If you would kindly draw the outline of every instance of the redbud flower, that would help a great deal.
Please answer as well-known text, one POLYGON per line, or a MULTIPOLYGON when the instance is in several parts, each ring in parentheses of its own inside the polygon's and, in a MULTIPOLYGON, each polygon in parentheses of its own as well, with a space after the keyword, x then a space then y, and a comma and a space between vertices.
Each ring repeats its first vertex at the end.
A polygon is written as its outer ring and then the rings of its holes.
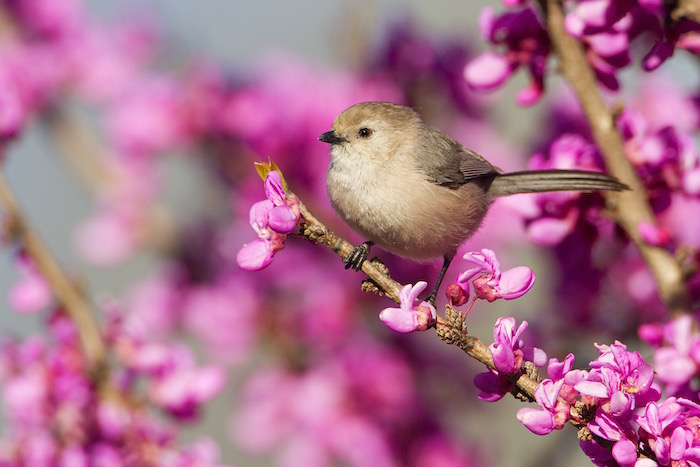
POLYGON ((641 221, 637 226, 638 233, 647 244, 654 246, 659 246, 659 247, 667 245, 671 239, 670 232, 664 227, 659 227, 648 221, 641 221))
POLYGON ((24 124, 26 117, 26 109, 24 104, 21 100, 19 93, 16 86, 12 80, 4 76, 0 76, 0 140, 14 137, 21 129, 24 124))
POLYGON ((524 333, 528 326, 527 321, 523 321, 516 329, 516 322, 515 318, 509 317, 503 317, 498 319, 494 327, 494 336, 495 342, 489 345, 494 361, 494 365, 499 372, 510 374, 517 372, 521 367, 524 360, 530 361, 534 362, 537 366, 543 366, 546 362, 546 354, 540 349, 532 347, 526 347, 520 337, 524 333))
POLYGON ((553 430, 563 428, 570 416, 570 409, 569 405, 558 400, 559 393, 564 385, 564 379, 557 382, 548 379, 541 382, 534 391, 535 399, 542 409, 524 408, 518 410, 517 415, 518 420, 526 426, 532 432, 539 435, 544 435, 549 433, 553 430))
POLYGON ((474 378, 475 385, 479 390, 478 398, 491 402, 498 400, 510 391, 514 383, 503 375, 511 375, 517 373, 522 367, 524 361, 531 361, 537 366, 543 366, 546 362, 546 354, 540 349, 533 347, 526 346, 520 337, 527 328, 529 324, 524 320, 519 327, 513 317, 498 318, 494 328, 494 342, 489 347, 493 357, 495 370, 488 368, 488 372, 477 374, 474 378))
POLYGON ((293 231, 300 218, 298 201, 294 199, 288 200, 282 182, 279 172, 272 170, 266 176, 264 184, 267 199, 256 203, 251 207, 249 219, 250 224, 258 235, 257 239, 245 245, 239 252, 237 256, 238 265, 243 269, 250 270, 260 270, 267 266, 272 260, 274 253, 284 248, 285 236, 293 231))
MULTIPOLYGON (((550 51, 549 38, 539 18, 531 6, 527 6, 517 11, 508 11, 497 17, 491 7, 483 9, 479 20, 481 33, 487 40, 496 45, 502 46, 505 50, 501 55, 491 52, 484 53, 467 64, 464 70, 464 77, 468 85, 478 90, 490 90, 498 87, 506 81, 519 66, 527 66, 533 80, 516 97, 516 102, 524 106, 531 105, 537 102, 541 96, 544 86, 544 76, 547 57, 550 51)), ((524 3, 517 0, 508 0, 505 4, 512 5, 524 3)))
POLYGON ((416 307, 414 303, 418 296, 427 286, 427 282, 423 281, 419 281, 414 285, 409 284, 403 287, 399 293, 400 303, 400 308, 387 308, 381 311, 379 317, 386 325, 397 332, 406 333, 426 330, 430 325, 434 324, 437 316, 435 308, 427 302, 423 301, 416 307))
POLYGON ((456 307, 460 306, 464 304, 468 301, 469 295, 468 290, 466 290, 459 285, 455 283, 451 283, 446 287, 445 294, 450 304, 451 305, 456 307))
POLYGON ((10 289, 8 299, 10 307, 19 312, 24 313, 31 313, 45 308, 50 302, 52 297, 52 293, 50 288, 44 277, 39 274, 34 265, 28 258, 21 255, 17 257, 16 263, 20 276, 20 280, 10 289))
POLYGON ((485 52, 467 64, 464 71, 464 77, 468 84, 476 89, 487 91, 501 86, 509 77, 513 71, 510 63, 504 56, 491 52, 485 52))
POLYGON ((481 253, 475 252, 467 252, 463 258, 478 265, 476 268, 469 269, 458 276, 457 282, 463 288, 468 289, 468 281, 472 280, 475 292, 478 297, 492 302, 499 298, 509 300, 521 297, 533 286, 536 278, 532 270, 524 266, 514 268, 501 273, 500 264, 494 252, 488 249, 482 249, 481 253))
POLYGON ((169 77, 160 77, 148 80, 144 79, 139 85, 109 108, 105 123, 110 139, 116 147, 130 155, 147 156, 170 150, 188 142, 192 135, 180 89, 176 81, 169 77))
POLYGON ((673 396, 662 403, 657 405, 656 403, 652 402, 647 405, 643 415, 634 417, 639 426, 648 434, 651 447, 658 460, 661 465, 668 465, 670 460, 669 442, 664 433, 667 428, 677 424, 677 421, 682 412, 682 407, 673 396))
POLYGON ((279 172, 273 171, 266 176, 264 184, 265 194, 268 199, 274 205, 269 209, 268 216, 269 226, 275 231, 282 234, 287 234, 293 231, 300 217, 298 201, 295 199, 287 200, 286 195, 279 172))
POLYGON ((684 315, 663 325, 654 325, 648 324, 640 328, 640 336, 647 342, 655 347, 654 354, 654 366, 658 379, 665 384, 667 393, 676 394, 686 389, 693 377, 697 374, 700 361, 700 338, 693 328, 694 318, 684 315))

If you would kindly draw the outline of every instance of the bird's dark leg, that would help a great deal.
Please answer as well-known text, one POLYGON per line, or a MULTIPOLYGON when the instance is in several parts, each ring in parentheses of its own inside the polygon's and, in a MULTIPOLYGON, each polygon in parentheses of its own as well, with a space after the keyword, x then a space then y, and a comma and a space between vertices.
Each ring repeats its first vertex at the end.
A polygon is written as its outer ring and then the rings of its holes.
POLYGON ((443 280, 447 270, 454 256, 455 255, 445 255, 443 265, 438 277, 437 281, 431 293, 426 300, 429 303, 434 306, 438 291, 443 280))
POLYGON ((345 265, 345 269, 353 268, 355 271, 359 271, 361 269, 362 265, 367 258, 370 251, 370 247, 375 244, 371 241, 366 241, 353 249, 352 251, 344 261, 345 265))

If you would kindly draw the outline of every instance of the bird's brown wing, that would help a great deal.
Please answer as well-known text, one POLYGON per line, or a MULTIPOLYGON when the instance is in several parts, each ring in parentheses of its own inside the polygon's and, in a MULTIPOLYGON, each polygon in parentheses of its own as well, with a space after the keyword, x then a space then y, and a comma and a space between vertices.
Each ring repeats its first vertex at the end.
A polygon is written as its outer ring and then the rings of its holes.
POLYGON ((494 175, 499 173, 499 170, 487 161, 487 160, 477 153, 469 149, 462 147, 460 158, 459 169, 463 176, 464 176, 465 182, 470 180, 488 175, 494 175))
POLYGON ((475 152, 464 147, 440 131, 431 128, 425 132, 426 138, 424 142, 426 148, 421 152, 428 155, 419 162, 431 182, 450 188, 457 188, 472 180, 483 178, 491 181, 493 175, 499 174, 497 169, 481 156, 475 152), (434 156, 435 151, 440 151, 440 157, 434 156))

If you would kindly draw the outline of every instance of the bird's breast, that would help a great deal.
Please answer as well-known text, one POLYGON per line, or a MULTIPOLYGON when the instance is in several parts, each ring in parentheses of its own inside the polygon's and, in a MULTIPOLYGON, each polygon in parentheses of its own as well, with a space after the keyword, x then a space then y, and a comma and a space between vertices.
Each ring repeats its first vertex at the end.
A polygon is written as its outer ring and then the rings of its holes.
POLYGON ((331 203, 338 214, 358 233, 387 250, 399 255, 421 260, 435 258, 452 252, 478 228, 488 209, 488 199, 474 186, 465 186, 455 190, 443 187, 430 182, 417 171, 393 167, 393 171, 379 165, 373 167, 350 161, 336 160, 332 163, 327 176, 327 188, 331 203))

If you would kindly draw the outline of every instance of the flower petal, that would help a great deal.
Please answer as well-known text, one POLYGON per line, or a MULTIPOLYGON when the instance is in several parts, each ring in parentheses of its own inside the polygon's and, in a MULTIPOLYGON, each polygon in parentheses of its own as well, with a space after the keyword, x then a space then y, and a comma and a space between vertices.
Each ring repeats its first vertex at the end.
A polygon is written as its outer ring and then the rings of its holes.
POLYGON ((463 272, 457 276, 457 282, 463 289, 468 289, 468 281, 478 274, 484 270, 480 267, 475 267, 477 268, 472 268, 467 270, 463 272))
POLYGON ((470 87, 479 90, 492 90, 502 85, 512 73, 512 68, 508 59, 501 55, 491 52, 485 52, 467 64, 464 70, 464 78, 470 87))
POLYGON ((488 346, 491 351, 495 368, 500 372, 510 374, 518 370, 515 366, 515 356, 512 348, 499 342, 495 342, 488 346))
POLYGON ((594 397, 604 398, 608 398, 608 390, 606 386, 602 383, 593 381, 581 381, 575 385, 575 389, 582 394, 594 397))
POLYGON ((269 211, 268 218, 270 228, 281 234, 288 234, 292 232, 297 225, 298 217, 290 207, 285 205, 276 206, 269 211))
MULTIPOLYGON (((615 443, 612 449, 612 453, 617 463, 623 466, 636 466, 635 462, 637 461, 637 446, 631 441, 625 438, 615 443)), ((651 465, 657 465, 655 462, 651 465)))
POLYGON ((493 402, 501 399, 504 395, 510 391, 513 385, 509 380, 490 371, 476 374, 473 379, 474 384, 479 391, 478 396, 479 399, 489 402, 493 402))
POLYGON ((274 254, 270 242, 264 239, 258 238, 247 244, 237 253, 237 264, 243 269, 253 271, 262 269, 268 265, 272 260, 274 254))
POLYGON ((535 104, 539 101, 542 96, 543 92, 543 87, 541 83, 537 80, 533 80, 529 85, 519 91, 516 95, 515 100, 516 104, 522 107, 527 107, 535 104))
POLYGON ((525 266, 521 266, 506 271, 502 273, 498 286, 498 293, 499 297, 508 300, 518 298, 525 294, 534 284, 536 277, 532 270, 525 266))
POLYGON ((275 206, 281 206, 286 204, 286 194, 284 190, 280 174, 275 169, 267 174, 264 184, 265 194, 268 199, 273 202, 275 206))
POLYGON ((538 435, 545 435, 551 432, 555 427, 553 414, 545 410, 530 408, 523 408, 518 410, 517 415, 518 420, 527 428, 532 432, 538 435))
MULTIPOLYGON (((428 283, 424 281, 418 281, 415 285, 411 286, 404 295, 405 299, 405 304, 403 300, 401 302, 401 308, 414 309, 413 302, 415 302, 421 292, 425 290, 428 285, 428 283)), ((403 288, 402 291, 406 289, 406 287, 403 288)))
POLYGON ((267 235, 265 232, 269 225, 269 212, 275 205, 269 200, 264 200, 254 203, 251 207, 249 214, 249 222, 251 226, 259 236, 263 237, 267 235))
POLYGON ((654 44, 649 52, 642 61, 642 67, 644 71, 652 71, 657 68, 673 55, 675 47, 675 42, 658 40, 654 44))
POLYGON ((380 312, 379 317, 388 327, 395 331, 402 333, 407 333, 415 331, 418 327, 417 315, 413 310, 402 308, 386 308, 380 312))
POLYGON ((545 217, 535 220, 530 223, 527 228, 527 233, 531 240, 539 245, 552 246, 559 244, 573 229, 573 224, 568 217, 563 219, 548 217, 545 217))
POLYGON ((49 305, 53 297, 51 289, 44 277, 35 271, 28 269, 20 273, 23 277, 9 290, 8 302, 11 308, 20 313, 31 313, 42 309, 49 305))

